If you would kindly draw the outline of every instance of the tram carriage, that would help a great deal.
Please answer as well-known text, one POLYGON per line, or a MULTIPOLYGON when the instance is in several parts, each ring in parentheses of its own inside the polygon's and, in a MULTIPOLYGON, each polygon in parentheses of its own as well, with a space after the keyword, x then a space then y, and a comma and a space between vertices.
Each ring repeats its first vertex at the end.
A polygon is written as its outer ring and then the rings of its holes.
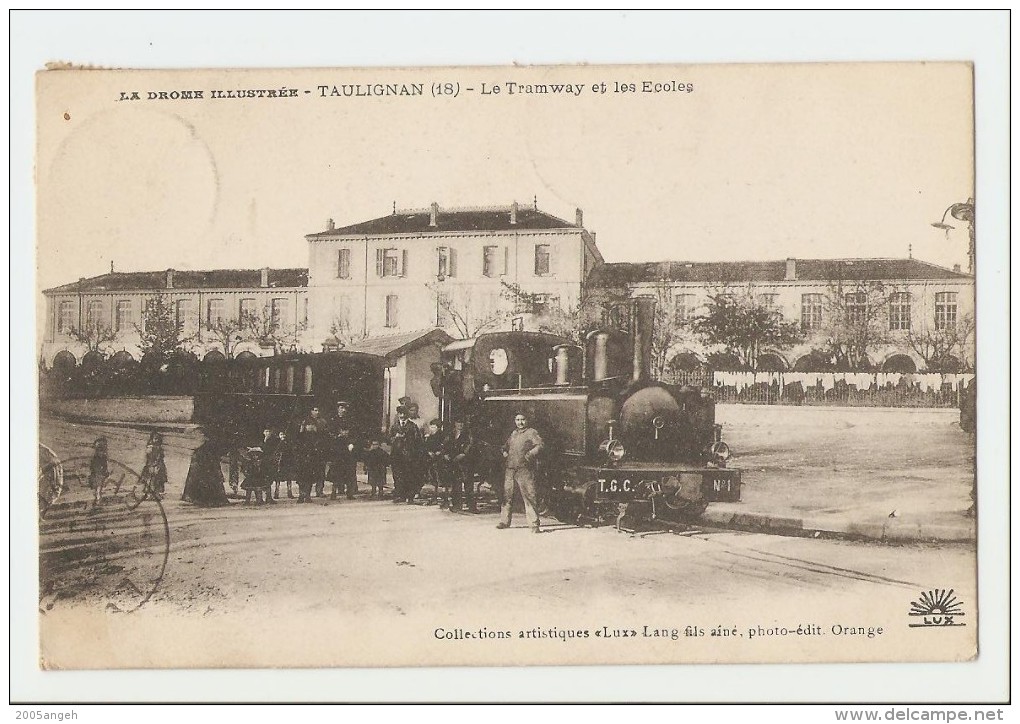
POLYGON ((543 455, 545 504, 561 521, 594 524, 612 522, 630 527, 654 520, 678 525, 696 519, 711 502, 733 502, 740 498, 741 470, 728 467, 729 448, 721 439, 721 427, 715 423, 715 404, 710 394, 697 387, 669 385, 650 379, 651 339, 655 299, 638 298, 626 318, 628 330, 597 330, 587 335, 583 347, 557 336, 525 332, 494 333, 450 344, 443 351, 442 408, 447 419, 471 419, 475 434, 491 446, 501 446, 512 427, 515 414, 523 411, 544 439, 548 451, 543 455))
POLYGON ((336 411, 336 402, 342 399, 349 402, 348 414, 359 430, 380 430, 382 425, 385 358, 367 353, 341 351, 322 353, 297 353, 212 363, 220 366, 207 371, 203 378, 200 393, 196 395, 194 419, 209 429, 240 440, 257 439, 265 427, 284 429, 293 433, 312 407, 318 405, 324 416, 331 416, 336 411))

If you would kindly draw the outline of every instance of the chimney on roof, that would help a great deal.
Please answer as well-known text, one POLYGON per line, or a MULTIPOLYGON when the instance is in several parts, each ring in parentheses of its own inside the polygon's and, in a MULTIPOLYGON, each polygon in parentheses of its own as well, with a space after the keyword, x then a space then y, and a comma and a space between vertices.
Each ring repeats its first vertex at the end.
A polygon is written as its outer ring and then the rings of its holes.
POLYGON ((953 271, 957 273, 961 273, 961 265, 959 264, 954 264, 953 267, 953 271))
POLYGON ((429 226, 434 228, 438 225, 438 220, 439 206, 437 202, 432 202, 430 209, 430 219, 429 226))
POLYGON ((518 204, 515 200, 512 204, 510 214, 510 225, 516 225, 517 221, 518 204))
POLYGON ((165 271, 165 288, 170 289, 174 289, 174 276, 175 270, 171 268, 165 271))
POLYGON ((335 223, 333 218, 328 218, 327 223, 327 231, 334 231, 336 227, 335 228, 335 223))
POLYGON ((581 208, 576 208, 575 213, 575 226, 579 227, 583 227, 583 212, 581 208))
POLYGON ((114 272, 114 264, 113 260, 111 260, 110 265, 110 274, 113 274, 114 272))
POLYGON ((796 258, 787 258, 786 263, 785 281, 796 281, 797 279, 796 258))
POLYGON ((260 280, 260 286, 264 288, 269 287, 269 267, 265 267, 261 269, 260 280))

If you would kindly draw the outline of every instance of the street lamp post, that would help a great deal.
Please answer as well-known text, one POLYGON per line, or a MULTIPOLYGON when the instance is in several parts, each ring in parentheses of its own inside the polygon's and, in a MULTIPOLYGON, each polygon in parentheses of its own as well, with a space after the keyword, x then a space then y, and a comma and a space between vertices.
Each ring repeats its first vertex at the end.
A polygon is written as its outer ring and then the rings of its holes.
POLYGON ((948 231, 957 228, 944 222, 949 214, 954 218, 967 223, 969 236, 968 259, 968 272, 973 275, 975 271, 975 205, 973 197, 966 202, 953 204, 946 209, 940 222, 931 223, 933 227, 946 231, 948 238, 948 231))

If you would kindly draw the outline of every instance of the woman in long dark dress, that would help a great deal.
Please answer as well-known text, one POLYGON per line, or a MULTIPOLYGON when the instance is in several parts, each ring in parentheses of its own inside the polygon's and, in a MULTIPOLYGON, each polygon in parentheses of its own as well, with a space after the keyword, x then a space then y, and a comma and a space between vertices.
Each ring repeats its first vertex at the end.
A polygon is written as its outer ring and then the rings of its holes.
POLYGON ((220 441, 208 437, 193 453, 183 493, 181 499, 196 505, 208 507, 228 505, 229 501, 224 489, 224 478, 221 466, 223 446, 220 441))
POLYGON ((163 443, 163 437, 161 433, 154 431, 150 434, 146 447, 145 463, 142 474, 142 484, 146 493, 154 495, 157 499, 161 499, 165 492, 167 481, 167 473, 164 456, 163 443))

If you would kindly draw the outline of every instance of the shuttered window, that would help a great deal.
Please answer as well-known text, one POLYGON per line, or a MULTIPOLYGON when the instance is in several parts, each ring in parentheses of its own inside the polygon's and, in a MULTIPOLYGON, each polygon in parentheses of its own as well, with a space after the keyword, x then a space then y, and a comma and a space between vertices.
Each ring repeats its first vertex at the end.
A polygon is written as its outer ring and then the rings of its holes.
POLYGON ((487 277, 494 277, 500 275, 507 275, 509 267, 509 247, 502 247, 502 254, 499 246, 487 246, 483 248, 483 275, 487 277))
POLYGON ((496 276, 496 255, 499 248, 495 246, 485 246, 483 249, 483 267, 482 272, 485 277, 492 277, 496 276))
POLYGON ((385 318, 385 327, 394 327, 398 326, 398 297, 395 295, 386 295, 385 318))
POLYGON ((401 250, 392 249, 376 249, 376 273, 378 277, 401 277, 407 275, 408 263, 408 253, 407 249, 401 250))
POLYGON ((445 247, 437 247, 437 264, 436 266, 437 278, 442 279, 456 276, 456 249, 445 247))
POLYGON ((546 276, 551 273, 550 254, 550 245, 546 244, 535 244, 534 261, 534 272, 535 276, 546 276))
POLYGON ((337 278, 346 279, 350 279, 350 273, 351 251, 349 248, 343 248, 338 251, 337 268, 337 278))

